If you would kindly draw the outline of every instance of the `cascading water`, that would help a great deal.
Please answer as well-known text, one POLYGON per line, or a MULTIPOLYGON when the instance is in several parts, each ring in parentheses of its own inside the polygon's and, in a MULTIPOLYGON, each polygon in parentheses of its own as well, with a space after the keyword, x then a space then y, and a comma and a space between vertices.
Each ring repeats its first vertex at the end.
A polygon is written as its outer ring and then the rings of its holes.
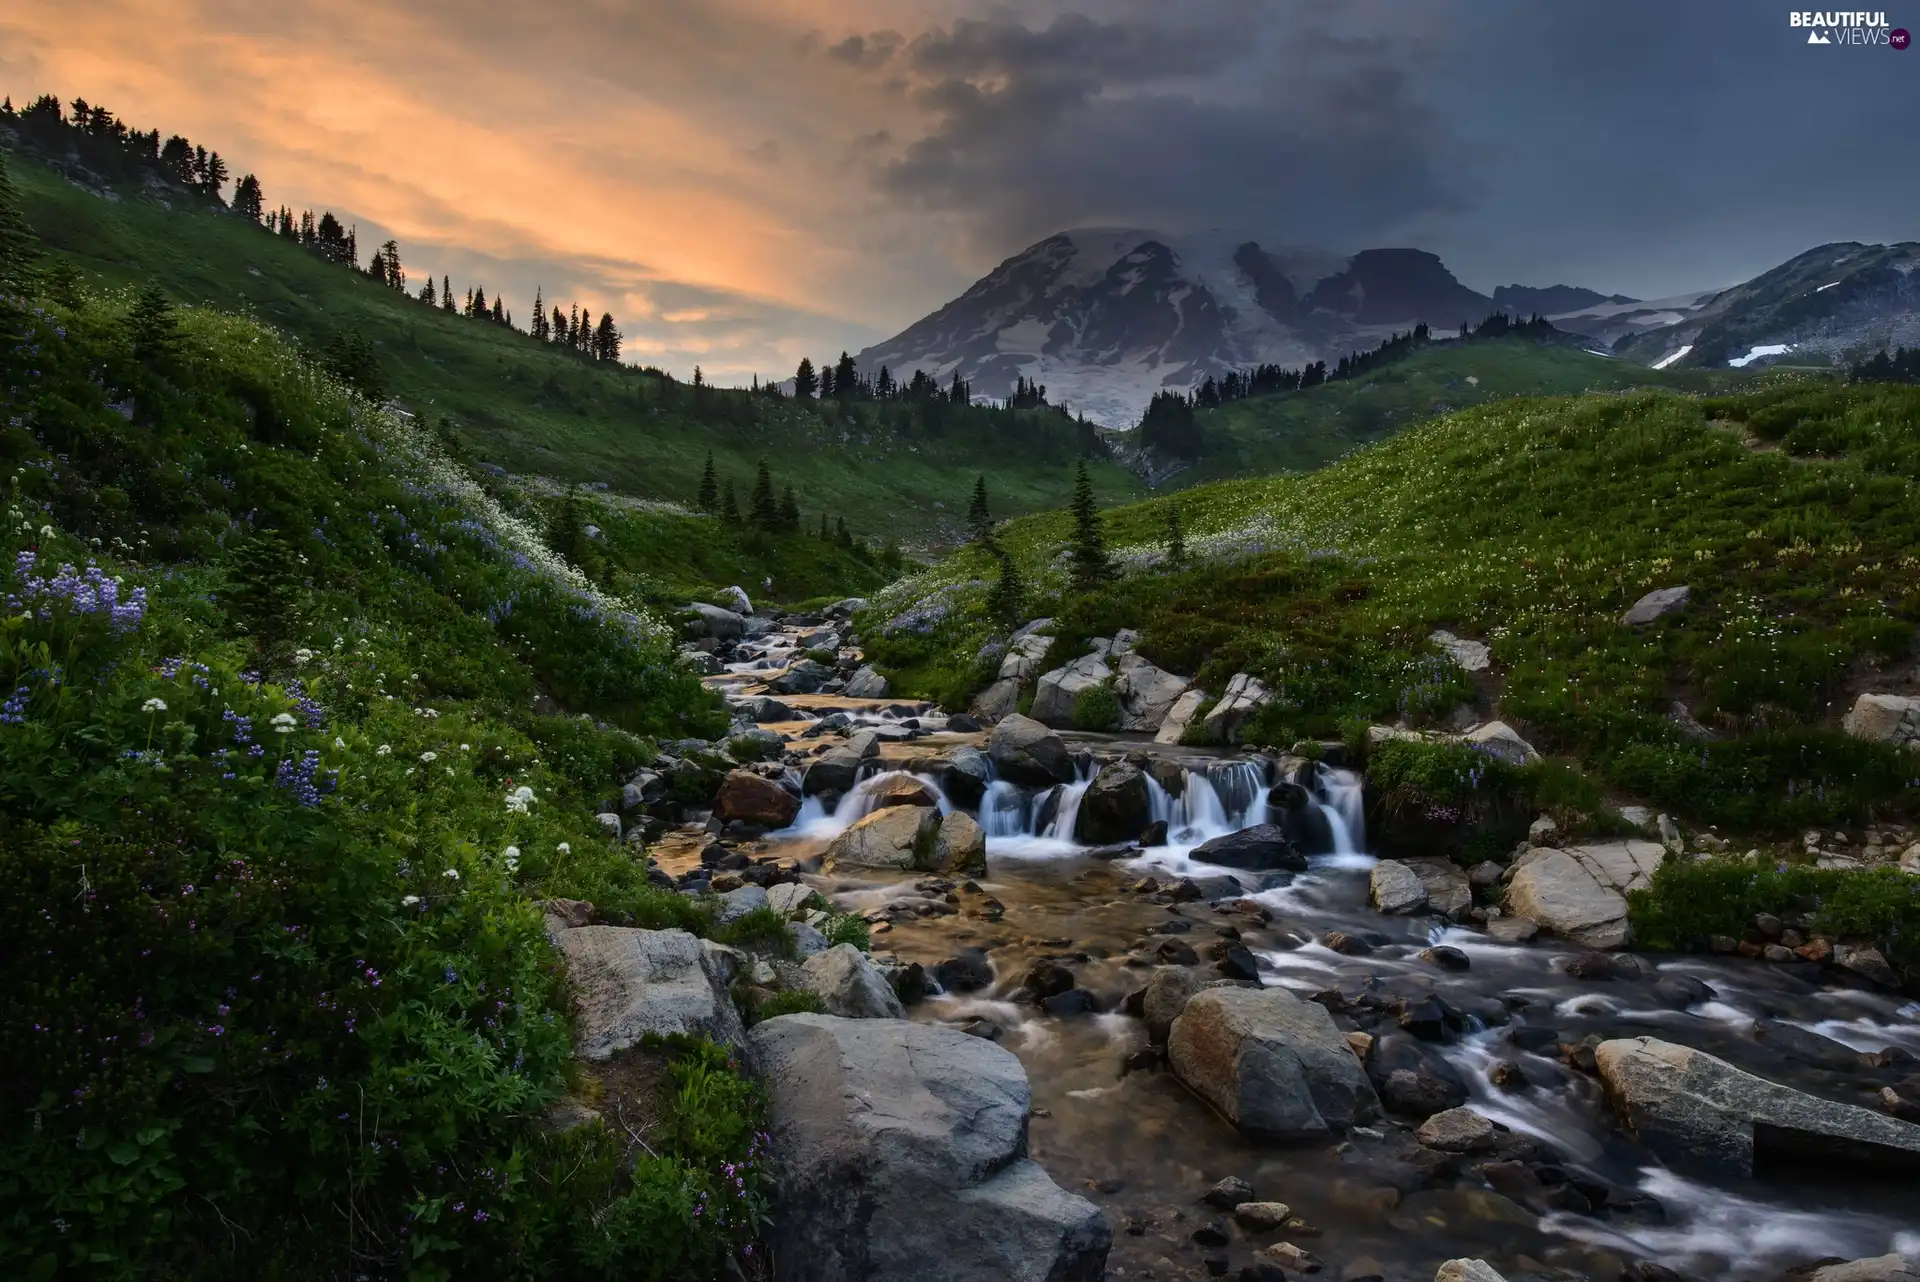
POLYGON ((1364 852, 1365 834, 1364 807, 1364 784, 1362 778, 1354 772, 1317 763, 1315 769, 1313 803, 1327 823, 1332 835, 1334 855, 1356 855, 1364 852))
POLYGON ((873 763, 867 763, 853 788, 843 795, 830 813, 818 796, 807 797, 790 827, 771 835, 780 838, 800 838, 827 840, 837 836, 874 809, 874 796, 881 787, 894 779, 910 779, 924 785, 934 797, 942 815, 951 813, 954 806, 937 780, 932 775, 885 769, 873 763))

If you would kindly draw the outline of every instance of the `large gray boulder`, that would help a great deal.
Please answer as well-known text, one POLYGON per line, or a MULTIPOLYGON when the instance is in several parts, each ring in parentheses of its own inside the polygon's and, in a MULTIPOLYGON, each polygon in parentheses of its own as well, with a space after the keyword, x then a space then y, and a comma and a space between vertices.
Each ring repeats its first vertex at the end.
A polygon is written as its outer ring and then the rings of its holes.
POLYGON ((692 617, 686 626, 686 634, 691 637, 710 637, 717 641, 728 641, 739 640, 745 635, 746 621, 742 614, 713 604, 696 602, 687 607, 692 617))
POLYGON ((1155 736, 1155 742, 1162 744, 1179 744, 1207 698, 1206 692, 1197 688, 1190 688, 1173 701, 1155 736))
POLYGON ((1624 946, 1628 936, 1626 891, 1645 888, 1668 852, 1657 842, 1626 840, 1558 849, 1536 846, 1518 859, 1505 897, 1508 913, 1532 920, 1542 929, 1593 948, 1612 949, 1624 946))
POLYGON ((1310 866, 1307 856, 1298 850, 1285 830, 1278 825, 1264 824, 1243 829, 1214 838, 1195 848, 1189 857, 1196 861, 1252 871, 1270 871, 1277 870, 1304 871, 1310 866))
POLYGON ((1920 1282, 1920 1253, 1895 1254, 1823 1266, 1807 1274, 1807 1282, 1920 1282))
POLYGON ((745 1038, 742 1024, 730 1001, 718 963, 695 935, 679 930, 645 930, 608 926, 587 926, 556 931, 553 937, 571 977, 576 1002, 575 1049, 583 1059, 599 1060, 638 1044, 647 1033, 707 1035, 717 1042, 735 1046, 745 1038))
POLYGON ((1897 745, 1920 745, 1920 699, 1886 694, 1864 693, 1858 696, 1852 708, 1843 719, 1843 729, 1854 737, 1897 745))
POLYGON ((1427 906, 1427 893, 1417 874, 1405 863, 1393 860, 1382 860, 1370 871, 1370 900, 1377 911, 1390 914, 1409 914, 1419 912, 1427 906))
POLYGON ((1021 688, 1020 680, 1013 678, 1001 678, 992 683, 976 696, 969 708, 972 715, 988 723, 996 722, 1014 713, 1017 709, 1021 688))
POLYGON ((1270 693, 1259 680, 1246 673, 1239 673, 1232 677, 1223 695, 1203 719, 1203 725, 1211 738, 1222 743, 1239 743, 1244 723, 1270 701, 1270 693))
POLYGON ((1805 1166, 1810 1161, 1835 1160, 1848 1166, 1920 1173, 1920 1127, 1865 1108, 1836 1103, 1772 1083, 1697 1050, 1648 1037, 1605 1041, 1596 1050, 1596 1064, 1610 1099, 1629 1128, 1664 1162, 1682 1168, 1747 1177, 1769 1167, 1805 1166))
POLYGON ((944 874, 984 874, 987 870, 985 832, 973 818, 963 811, 955 810, 941 818, 934 844, 930 869, 944 874))
POLYGON ((861 699, 879 699, 887 697, 889 690, 889 684, 886 678, 869 665, 863 665, 848 680, 841 693, 847 697, 861 699))
POLYGON ((1082 796, 1076 818, 1075 835, 1077 840, 1092 845, 1106 845, 1136 840, 1151 820, 1151 800, 1145 776, 1139 768, 1127 762, 1113 762, 1102 767, 1082 796))
POLYGON ((805 659, 791 666, 781 675, 769 683, 769 688, 779 694, 809 694, 817 692, 836 675, 834 669, 811 659, 805 659))
POLYGON ((1121 710, 1120 731, 1154 733, 1161 729, 1175 704, 1192 686, 1188 679, 1160 669, 1136 653, 1129 651, 1118 655, 1112 665, 1115 674, 1113 688, 1121 710))
POLYGON ((1492 721, 1477 727, 1464 736, 1464 742, 1511 766, 1523 766, 1540 759, 1539 752, 1504 721, 1492 721))
POLYGON ((1076 777, 1074 761, 1065 744, 1051 729, 1036 719, 1015 714, 1005 717, 995 727, 989 739, 988 751, 1001 777, 1016 783, 1039 787, 1055 783, 1071 783, 1076 777))
POLYGON ((930 868, 942 819, 937 808, 905 805, 886 807, 867 814, 833 839, 824 853, 823 866, 827 871, 856 870, 906 870, 930 868))
POLYGON ((829 1014, 846 1018, 906 1018, 905 1010, 891 986, 872 965, 865 954, 852 944, 839 944, 808 958, 801 965, 808 989, 820 997, 829 1014))
POLYGON ((1491 651, 1487 643, 1459 637, 1445 630, 1435 630, 1430 635, 1430 640, 1444 651, 1454 663, 1468 673, 1487 671, 1491 663, 1491 651))
POLYGON ((1205 988, 1205 982, 1199 974, 1183 966, 1171 965, 1157 968, 1146 984, 1142 997, 1142 1013, 1151 1045, 1163 1045, 1167 1042, 1174 1022, 1183 1012, 1190 999, 1205 988))
POLYGON ((1343 1131, 1379 1116, 1380 1103, 1361 1065, 1325 1007, 1303 1000, 1284 988, 1252 989, 1222 986, 1194 994, 1172 1025, 1168 1045, 1169 1062, 1178 1078, 1244 1133, 1282 1140, 1308 1140, 1343 1131))
POLYGON ((1076 701, 1081 693, 1112 680, 1113 672, 1101 654, 1089 654, 1076 659, 1064 666, 1041 675, 1038 679, 1030 713, 1034 720, 1055 728, 1075 728, 1074 712, 1076 701))
POLYGON ((1690 602, 1691 590, 1687 585, 1653 590, 1642 597, 1622 615, 1621 622, 1628 626, 1645 626, 1671 614, 1684 610, 1690 602))
POLYGON ((824 792, 844 793, 851 790, 857 783, 862 760, 858 754, 847 748, 838 748, 823 754, 808 765, 803 777, 802 790, 805 795, 811 796, 824 792))
MULTIPOLYGON (((1010 645, 996 674, 999 680, 1011 680, 1017 684, 1033 679, 1038 670, 1038 666, 1052 644, 1053 638, 1043 632, 1029 632, 1016 636, 1010 645)), ((1038 622, 1050 623, 1051 619, 1038 622)))
POLYGON ((1429 912, 1443 917, 1458 918, 1472 907, 1472 885, 1467 873, 1446 858, 1410 858, 1404 862, 1420 882, 1429 912))
POLYGON ((807 1014, 778 1017, 756 1026, 750 1041, 769 1094, 773 1164, 778 1206, 772 1243, 778 1282, 972 1282, 988 1278, 1024 1282, 1099 1282, 1113 1235, 1098 1207, 1059 1188, 1027 1154, 1028 1082, 1016 1056, 991 1042, 945 1026, 897 1020, 854 1020, 807 1014))

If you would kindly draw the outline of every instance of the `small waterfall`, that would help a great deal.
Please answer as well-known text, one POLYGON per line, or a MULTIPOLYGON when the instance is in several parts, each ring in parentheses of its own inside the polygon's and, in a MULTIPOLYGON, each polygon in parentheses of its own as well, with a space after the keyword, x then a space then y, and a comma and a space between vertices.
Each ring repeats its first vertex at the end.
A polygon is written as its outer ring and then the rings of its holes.
POLYGON ((1028 836, 1031 819, 1031 798, 1016 785, 1004 780, 994 779, 987 786, 981 803, 978 822, 987 838, 1010 838, 1028 836))
POLYGON ((1313 790, 1313 803, 1326 821, 1333 835, 1334 855, 1363 854, 1365 845, 1364 784, 1360 776, 1351 771, 1316 763, 1313 790))
POLYGON ((1189 847, 1244 828, 1269 822, 1265 764, 1259 760, 1212 764, 1203 770, 1186 769, 1180 796, 1171 795, 1150 773, 1147 777, 1151 818, 1168 823, 1168 846, 1189 847))
POLYGON ((875 792, 887 782, 896 779, 911 779, 925 786, 933 795, 942 815, 950 814, 954 807, 937 780, 931 775, 884 769, 873 763, 866 763, 854 788, 843 795, 833 811, 828 812, 818 796, 807 797, 791 826, 773 835, 824 840, 837 836, 874 809, 873 800, 875 792))

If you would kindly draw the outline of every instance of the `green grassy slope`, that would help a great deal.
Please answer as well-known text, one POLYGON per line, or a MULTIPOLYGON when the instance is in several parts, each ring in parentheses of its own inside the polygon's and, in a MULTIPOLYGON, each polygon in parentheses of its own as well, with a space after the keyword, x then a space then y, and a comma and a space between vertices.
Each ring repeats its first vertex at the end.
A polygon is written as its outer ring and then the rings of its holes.
MULTIPOLYGON (((130 192, 108 199, 76 186, 27 156, 15 155, 11 165, 27 216, 48 248, 70 259, 94 282, 109 286, 156 280, 179 301, 250 311, 316 350, 336 336, 356 329, 377 344, 383 370, 398 398, 429 421, 449 416, 474 455, 512 470, 580 481, 602 480, 630 495, 689 503, 708 449, 745 498, 759 457, 772 462, 777 484, 793 483, 803 513, 814 520, 823 509, 842 516, 863 540, 935 541, 960 529, 973 476, 984 471, 997 509, 1007 515, 1064 503, 1071 486, 1075 432, 1058 415, 951 409, 937 433, 918 421, 901 430, 875 420, 872 406, 805 406, 717 390, 697 399, 689 386, 669 389, 633 370, 596 367, 520 334, 427 308, 228 215, 176 198, 174 209, 130 192)), ((1096 466, 1096 486, 1110 499, 1142 494, 1141 483, 1118 467, 1096 466)))
MULTIPOLYGON (((1034 588, 1024 613, 1061 618, 1053 663, 1073 655, 1077 638, 1138 627, 1146 656, 1218 693, 1234 672, 1254 672, 1280 695, 1254 730, 1257 741, 1278 745, 1379 720, 1433 724, 1476 691, 1427 638, 1435 627, 1492 642, 1498 712, 1540 745, 1683 815, 1735 826, 1787 829, 1911 806, 1918 793, 1912 756, 1864 745, 1833 728, 1857 691, 1910 687, 1920 592, 1920 389, 1810 381, 1715 400, 1654 393, 1511 401, 1441 417, 1313 474, 1221 482, 1108 512, 1105 525, 1126 573, 1106 591, 1070 593, 1058 555, 1071 526, 1062 512, 1013 522, 1000 534, 1034 588), (1650 588, 1690 586, 1694 607, 1653 629, 1625 628, 1617 616, 1650 588), (1168 514, 1180 510, 1192 564, 1169 570, 1161 544, 1168 514), (1678 698, 1717 736, 1697 743, 1667 716, 1678 698)), ((984 615, 991 560, 971 548, 880 596, 862 634, 899 686, 961 699, 992 674, 975 656, 998 632, 984 615)))
POLYGON ((1198 413, 1207 453, 1194 467, 1178 475, 1174 484, 1186 485, 1234 476, 1321 467, 1358 446, 1373 443, 1432 416, 1508 398, 1644 388, 1700 392, 1725 389, 1750 380, 1733 371, 1658 371, 1627 361, 1594 355, 1573 344, 1542 344, 1517 338, 1436 343, 1356 378, 1327 383, 1301 391, 1252 397, 1198 413))

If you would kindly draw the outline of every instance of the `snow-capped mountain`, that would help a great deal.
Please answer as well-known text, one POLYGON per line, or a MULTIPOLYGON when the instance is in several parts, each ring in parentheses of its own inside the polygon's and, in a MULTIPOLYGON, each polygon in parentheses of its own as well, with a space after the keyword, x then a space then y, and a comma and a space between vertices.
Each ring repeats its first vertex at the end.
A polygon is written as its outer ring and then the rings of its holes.
POLYGON ((897 335, 856 355, 858 366, 871 374, 885 364, 899 378, 919 367, 944 381, 957 371, 980 397, 1005 398, 1021 376, 1045 386, 1051 402, 1067 404, 1109 427, 1132 426, 1156 390, 1188 390, 1209 375, 1263 363, 1297 366, 1337 358, 1423 321, 1438 331, 1481 320, 1498 309, 1529 312, 1546 303, 1610 314, 1595 325, 1622 334, 1630 325, 1607 326, 1612 314, 1646 315, 1637 301, 1572 287, 1501 287, 1512 299, 1490 297, 1463 286, 1434 254, 1412 248, 1371 249, 1347 257, 1319 250, 1275 246, 1244 234, 1210 233, 1180 237, 1139 228, 1090 228, 1055 234, 1003 262, 959 297, 897 335))
POLYGON ((1620 354, 1658 366, 1743 367, 1776 363, 1824 365, 1845 363, 1887 348, 1920 345, 1920 242, 1887 245, 1836 243, 1810 250, 1749 281, 1706 296, 1694 310, 1652 328, 1634 326, 1635 336, 1618 347, 1620 354))

